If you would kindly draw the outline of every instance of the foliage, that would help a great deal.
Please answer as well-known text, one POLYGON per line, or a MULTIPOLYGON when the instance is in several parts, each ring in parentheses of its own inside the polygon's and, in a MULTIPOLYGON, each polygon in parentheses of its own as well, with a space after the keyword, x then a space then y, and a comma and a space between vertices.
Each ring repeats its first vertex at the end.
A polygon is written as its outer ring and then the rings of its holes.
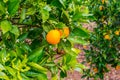
POLYGON ((89 77, 87 78, 92 77, 96 79, 99 78, 103 79, 104 77, 104 73, 109 71, 107 65, 111 65, 113 67, 117 67, 115 66, 120 65, 120 1, 118 0, 90 0, 88 5, 90 10, 94 17, 94 21, 96 22, 97 26, 94 30, 90 35, 90 48, 89 50, 85 50, 86 52, 86 58, 87 62, 91 63, 90 65, 90 69, 88 69, 85 71, 85 75, 82 77, 86 76, 89 77))
POLYGON ((75 60, 79 52, 79 50, 74 48, 74 44, 79 43, 77 44, 82 44, 84 45, 88 43, 85 40, 89 37, 88 32, 84 29, 82 28, 81 23, 82 22, 86 22, 89 16, 88 13, 88 8, 82 5, 84 1, 80 0, 0 0, 0 79, 11 80, 32 80, 30 79, 39 80, 47 80, 47 72, 51 72, 52 76, 52 80, 57 80, 59 76, 58 75, 59 70, 60 72, 60 78, 66 77, 67 76, 66 71, 69 70, 73 70, 77 68, 77 70, 82 71, 85 67, 85 66, 75 60), (50 30, 57 29, 62 29, 67 26, 70 30, 70 36, 61 38, 60 43, 53 45, 49 44, 46 40, 46 35, 50 30), (59 58, 55 57, 57 56, 61 57, 59 58))

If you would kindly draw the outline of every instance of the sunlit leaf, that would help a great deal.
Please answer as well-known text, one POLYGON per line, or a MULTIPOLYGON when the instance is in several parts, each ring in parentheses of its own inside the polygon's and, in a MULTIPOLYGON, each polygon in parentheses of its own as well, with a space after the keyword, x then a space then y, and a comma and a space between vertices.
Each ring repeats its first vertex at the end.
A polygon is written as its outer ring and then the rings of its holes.
POLYGON ((47 75, 40 73, 42 74, 37 75, 37 78, 40 80, 48 80, 47 75))
POLYGON ((1 0, 0 3, 0 15, 4 14, 5 12, 5 6, 3 2, 1 0))
POLYGON ((74 48, 72 48, 72 52, 73 51, 77 54, 79 54, 81 52, 80 49, 74 48))
POLYGON ((17 75, 18 79, 21 80, 22 80, 22 77, 19 71, 18 70, 17 75))
POLYGON ((37 70, 42 73, 46 74, 47 70, 47 69, 43 67, 38 64, 33 62, 29 62, 28 64, 33 68, 37 70))
POLYGON ((70 42, 76 44, 74 43, 79 44, 88 45, 90 43, 86 41, 80 37, 77 37, 71 36, 69 37, 68 38, 68 39, 70 42))
POLYGON ((12 29, 12 26, 10 22, 6 20, 0 22, 0 26, 2 30, 3 34, 4 34, 12 29))
POLYGON ((52 80, 57 80, 58 78, 57 74, 56 76, 55 74, 52 78, 52 80))
POLYGON ((41 10, 42 18, 43 22, 45 22, 49 17, 49 11, 48 11, 44 9, 41 10))
MULTIPOLYGON (((28 8, 26 12, 26 15, 33 15, 34 14, 36 9, 33 7, 29 8, 28 8)), ((25 11, 24 10, 22 15, 25 15, 25 11)), ((22 17, 21 16, 21 18, 22 18, 22 17)), ((23 16, 23 18, 24 18, 24 17, 23 16)))
POLYGON ((5 70, 5 68, 1 63, 0 65, 0 71, 3 70, 5 70))
POLYGON ((20 33, 18 27, 17 26, 13 26, 10 32, 14 34, 14 36, 15 34, 17 38, 18 37, 20 33))
POLYGON ((9 80, 8 76, 3 72, 0 72, 0 79, 4 79, 9 80))
POLYGON ((25 12, 26 12, 25 8, 23 8, 21 12, 20 18, 19 22, 22 23, 22 22, 25 18, 26 16, 25 12))
POLYGON ((29 80, 30 78, 24 74, 22 73, 21 72, 22 80, 29 80))
POLYGON ((8 66, 5 66, 6 70, 13 76, 16 76, 16 70, 8 66))

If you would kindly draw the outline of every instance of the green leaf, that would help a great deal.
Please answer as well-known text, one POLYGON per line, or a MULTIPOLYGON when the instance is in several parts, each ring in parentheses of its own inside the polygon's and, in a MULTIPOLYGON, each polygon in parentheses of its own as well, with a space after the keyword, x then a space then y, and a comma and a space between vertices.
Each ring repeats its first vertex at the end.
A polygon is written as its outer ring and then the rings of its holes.
POLYGON ((5 70, 5 68, 1 63, 0 65, 0 71, 3 70, 5 70))
POLYGON ((24 7, 21 12, 20 18, 19 22, 22 23, 22 22, 25 18, 26 14, 25 13, 26 11, 24 7))
POLYGON ((33 62, 29 62, 28 65, 29 65, 34 69, 35 69, 40 72, 46 74, 47 73, 47 69, 43 67, 38 64, 33 62))
POLYGON ((50 70, 52 74, 57 74, 58 72, 58 67, 60 68, 60 66, 54 66, 49 68, 51 69, 50 70))
POLYGON ((72 43, 77 44, 88 45, 90 43, 84 40, 86 39, 83 39, 80 37, 69 36, 67 39, 72 43))
POLYGON ((51 3, 51 5, 55 6, 61 9, 64 8, 65 8, 65 6, 63 0, 53 0, 51 3))
POLYGON ((49 32, 50 31, 52 27, 49 25, 46 24, 42 26, 44 31, 47 32, 49 32))
POLYGON ((16 76, 16 70, 8 66, 5 66, 6 70, 8 70, 8 71, 13 77, 16 76))
POLYGON ((7 3, 9 1, 7 0, 3 0, 4 3, 7 3))
POLYGON ((72 56, 70 54, 66 54, 63 58, 63 62, 62 60, 63 65, 65 65, 69 63, 72 59, 72 56))
POLYGON ((29 33, 25 33, 21 34, 18 38, 19 41, 23 41, 27 38, 28 34, 29 33))
POLYGON ((80 49, 74 48, 72 48, 72 52, 73 51, 77 54, 79 54, 81 52, 80 49))
POLYGON ((5 49, 4 49, 0 51, 0 56, 1 54, 0 59, 1 59, 0 62, 1 62, 5 63, 6 61, 7 56, 6 51, 5 49))
POLYGON ((56 23, 56 27, 58 28, 62 28, 66 26, 64 23, 60 22, 59 21, 57 25, 56 23))
POLYGON ((40 36, 41 33, 42 35, 43 29, 39 28, 34 28, 30 30, 28 36, 28 37, 33 39, 37 38, 37 40, 40 36))
POLYGON ((82 13, 83 14, 80 10, 80 7, 78 6, 74 8, 76 9, 74 15, 72 16, 72 20, 75 21, 77 21, 82 18, 83 19, 82 13))
POLYGON ((70 49, 72 48, 66 47, 65 46, 63 47, 66 53, 72 55, 72 56, 76 56, 76 53, 75 52, 70 49))
POLYGON ((15 36, 16 34, 16 39, 19 35, 19 30, 17 26, 13 26, 10 32, 14 34, 15 36))
POLYGON ((43 64, 47 66, 50 66, 46 64, 45 64, 49 58, 49 56, 47 56, 40 59, 42 60, 38 63, 41 65, 43 65, 43 64))
POLYGON ((74 69, 76 67, 77 63, 78 63, 76 58, 78 57, 76 56, 77 57, 72 57, 71 61, 67 64, 68 68, 69 66, 73 68, 74 69))
POLYGON ((3 72, 0 72, 0 79, 2 79, 9 80, 8 76, 3 72))
POLYGON ((22 80, 30 80, 30 78, 29 77, 22 73, 21 72, 22 80))
POLYGON ((62 13, 61 20, 67 24, 69 24, 69 14, 67 13, 68 12, 63 9, 62 10, 62 13))
POLYGON ((33 51, 29 56, 28 59, 30 61, 36 62, 39 61, 39 58, 42 58, 43 54, 43 50, 44 46, 40 47, 34 50, 33 51))
POLYGON ((19 2, 21 1, 17 0, 9 0, 8 3, 8 11, 10 15, 14 15, 17 11, 19 7, 19 2))
POLYGON ((72 47, 71 43, 67 40, 66 42, 61 42, 60 44, 63 48, 67 54, 69 54, 73 56, 76 56, 76 54, 73 50, 72 52, 72 47))
POLYGON ((25 71, 25 75, 31 77, 37 77, 40 73, 32 71, 27 71, 26 73, 25 71))
POLYGON ((58 75, 56 73, 54 76, 53 75, 51 80, 58 80, 58 75))
POLYGON ((17 70, 21 68, 19 67, 18 67, 20 63, 21 65, 21 61, 16 59, 15 57, 12 61, 11 59, 12 68, 16 69, 17 70))
POLYGON ((2 21, 1 20, 0 26, 2 30, 3 34, 4 34, 12 29, 12 26, 10 22, 6 20, 2 21))
POLYGON ((88 32, 87 32, 81 28, 76 28, 78 27, 74 28, 72 32, 71 31, 71 36, 77 36, 85 38, 88 38, 89 36, 88 32))
POLYGON ((48 11, 44 9, 41 10, 42 18, 43 22, 47 21, 47 20, 49 17, 49 11, 48 11))
POLYGON ((17 71, 17 74, 18 80, 22 80, 22 75, 21 77, 20 71, 17 71))
POLYGON ((64 3, 66 3, 62 0, 58 0, 63 7, 64 8, 66 8, 64 3))
POLYGON ((27 52, 29 52, 27 51, 31 52, 31 49, 28 44, 21 44, 23 50, 27 52))
POLYGON ((40 74, 37 76, 38 80, 48 80, 47 77, 47 75, 45 74, 40 74))
POLYGON ((5 6, 3 2, 4 1, 0 1, 0 15, 4 14, 5 12, 5 6))
POLYGON ((102 55, 104 58, 105 60, 107 57, 108 56, 104 53, 102 53, 102 55))
POLYGON ((45 66, 51 67, 55 66, 55 64, 51 62, 52 63, 46 63, 45 66))
POLYGON ((60 73, 60 77, 65 78, 63 77, 67 77, 67 72, 65 71, 63 72, 62 70, 60 73))
POLYGON ((47 77, 47 75, 43 73, 40 73, 31 71, 27 71, 26 73, 25 71, 25 75, 29 77, 36 78, 39 80, 48 80, 47 77))
POLYGON ((84 69, 88 68, 84 65, 80 63, 75 66, 82 69, 84 69))
POLYGON ((80 68, 76 67, 75 70, 76 71, 81 72, 79 73, 83 73, 83 70, 80 68))
POLYGON ((29 8, 28 7, 26 14, 27 15, 33 15, 36 11, 37 10, 33 7, 29 8))
POLYGON ((23 57, 23 55, 21 54, 25 53, 23 49, 22 49, 18 46, 16 46, 15 52, 15 56, 23 57))

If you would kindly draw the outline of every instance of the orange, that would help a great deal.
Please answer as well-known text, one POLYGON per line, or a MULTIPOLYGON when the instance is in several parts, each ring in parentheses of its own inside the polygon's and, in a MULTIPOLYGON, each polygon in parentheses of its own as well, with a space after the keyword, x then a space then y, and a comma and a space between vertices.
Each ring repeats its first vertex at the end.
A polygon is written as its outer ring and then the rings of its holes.
POLYGON ((58 30, 60 34, 60 35, 62 38, 63 30, 58 30))
POLYGON ((110 40, 111 39, 109 35, 108 34, 104 36, 104 39, 110 40))
POLYGON ((70 32, 68 27, 64 27, 63 30, 58 30, 60 34, 61 38, 63 35, 64 37, 68 37, 70 32))
POLYGON ((64 28, 63 28, 65 36, 66 38, 69 34, 69 29, 70 28, 66 27, 64 28))
POLYGON ((101 12, 103 10, 103 6, 101 6, 99 8, 101 12))
POLYGON ((92 70, 96 73, 99 71, 97 70, 99 69, 95 68, 92 70))
POLYGON ((87 46, 85 45, 82 47, 85 49, 87 49, 87 46))
POLYGON ((47 33, 46 38, 47 42, 50 44, 58 44, 60 41, 60 34, 58 30, 51 30, 47 33))
POLYGON ((92 62, 88 62, 89 66, 91 63, 92 62))
POLYGON ((120 65, 117 65, 115 69, 118 70, 120 70, 120 65))
POLYGON ((120 32, 119 31, 115 31, 115 34, 118 35, 120 34, 120 32))
POLYGON ((106 3, 105 2, 105 0, 102 0, 102 4, 106 3))

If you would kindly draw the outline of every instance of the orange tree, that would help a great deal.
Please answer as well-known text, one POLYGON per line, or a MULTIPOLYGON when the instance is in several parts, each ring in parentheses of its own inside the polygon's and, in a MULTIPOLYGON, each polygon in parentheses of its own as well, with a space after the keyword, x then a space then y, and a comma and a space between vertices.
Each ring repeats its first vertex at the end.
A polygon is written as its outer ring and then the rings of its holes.
POLYGON ((75 48, 74 49, 74 44, 81 44, 86 45, 88 36, 89 36, 87 31, 81 27, 81 22, 86 22, 88 17, 89 17, 87 7, 86 7, 81 4, 85 2, 83 2, 78 0, 0 0, 0 79, 11 80, 32 80, 30 79, 39 80, 47 80, 47 72, 50 72, 52 76, 51 75, 52 80, 57 80, 57 79, 66 77, 67 75, 66 71, 75 69, 79 71, 83 71, 81 70, 86 67, 80 63, 78 63, 76 59, 79 52, 79 50, 75 48), (60 72, 60 76, 58 76, 58 72, 60 72))
POLYGON ((111 66, 116 68, 117 70, 120 69, 120 1, 118 0, 90 0, 88 4, 89 4, 89 8, 94 17, 93 21, 96 22, 97 25, 93 32, 90 35, 90 48, 89 50, 85 50, 86 52, 86 59, 90 64, 90 69, 88 69, 85 71, 85 75, 82 77, 87 76, 88 78, 90 77, 97 78, 95 79, 99 78, 103 79, 104 77, 104 73, 109 71, 109 67, 108 69, 107 65, 111 65, 111 66))

